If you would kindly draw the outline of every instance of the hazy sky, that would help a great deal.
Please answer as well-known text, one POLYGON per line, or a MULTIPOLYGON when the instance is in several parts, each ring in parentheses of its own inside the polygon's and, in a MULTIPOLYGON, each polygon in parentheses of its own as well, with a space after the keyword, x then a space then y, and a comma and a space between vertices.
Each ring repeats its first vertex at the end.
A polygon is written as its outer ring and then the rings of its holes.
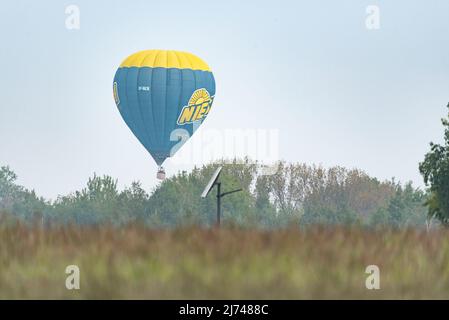
MULTIPOLYGON (((288 161, 357 167, 381 179, 395 177, 402 181, 412 180, 418 186, 423 185, 417 167, 432 140, 441 142, 443 130, 439 119, 446 114, 446 105, 449 100, 449 1, 359 1, 136 1, 3 1, 0 7, 0 70, 0 165, 10 165, 19 176, 19 182, 41 195, 52 198, 81 188, 92 173, 109 174, 118 178, 121 187, 139 179, 149 192, 156 184, 156 164, 127 128, 115 106, 112 94, 112 79, 120 62, 134 51, 157 48, 189 51, 203 58, 214 72, 217 88, 213 109, 199 131, 210 137, 207 145, 221 146, 219 135, 228 129, 279 130, 279 157, 288 161), (66 6, 74 4, 80 8, 80 30, 66 29, 66 6), (380 10, 380 29, 370 30, 365 26, 368 5, 377 5, 380 10)), ((205 156, 182 166, 168 163, 166 167, 169 175, 182 168, 210 160, 205 156)), ((189 143, 183 147, 187 153, 193 146, 189 143)))

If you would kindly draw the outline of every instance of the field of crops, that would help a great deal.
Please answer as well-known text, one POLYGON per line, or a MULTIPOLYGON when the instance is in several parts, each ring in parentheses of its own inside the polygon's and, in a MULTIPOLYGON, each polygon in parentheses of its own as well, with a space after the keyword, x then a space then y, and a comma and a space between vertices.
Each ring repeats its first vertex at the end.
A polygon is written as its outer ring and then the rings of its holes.
POLYGON ((135 226, 123 228, 103 227, 91 228, 71 227, 46 229, 16 226, 12 227, 0 227, 0 298, 42 298, 103 299, 116 298, 157 299, 241 299, 330 299, 449 298, 449 233, 444 231, 425 232, 416 230, 396 231, 370 231, 359 229, 318 228, 305 231, 294 230, 262 231, 228 228, 220 230, 189 228, 173 230, 153 230, 135 226), (375 264, 380 267, 380 290, 366 290, 366 266, 375 264), (80 290, 68 290, 65 285, 67 275, 64 271, 68 265, 77 265, 80 270, 80 290))

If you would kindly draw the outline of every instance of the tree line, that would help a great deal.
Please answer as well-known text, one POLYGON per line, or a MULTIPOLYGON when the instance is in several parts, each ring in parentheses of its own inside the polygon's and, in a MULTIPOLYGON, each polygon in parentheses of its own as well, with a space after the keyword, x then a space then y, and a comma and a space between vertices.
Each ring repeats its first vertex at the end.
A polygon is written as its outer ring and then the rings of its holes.
POLYGON ((247 160, 218 161, 194 169, 190 172, 184 171, 164 180, 149 195, 137 181, 122 190, 117 189, 117 180, 109 176, 92 176, 83 189, 50 201, 36 195, 33 191, 16 184, 17 175, 8 167, 1 167, 0 172, 0 214, 2 220, 18 220, 28 223, 89 225, 102 224, 120 225, 136 223, 157 227, 173 227, 183 225, 213 225, 215 221, 216 203, 215 193, 211 193, 205 200, 200 195, 215 169, 219 166, 224 167, 220 176, 223 192, 241 187, 243 191, 224 197, 222 204, 223 223, 246 227, 274 228, 296 225, 300 227, 311 225, 350 225, 403 227, 412 226, 425 226, 426 216, 425 204, 427 193, 413 187, 411 183, 402 184, 395 181, 380 181, 357 169, 347 169, 339 166, 326 169, 321 166, 280 162, 268 172, 259 163, 247 160))

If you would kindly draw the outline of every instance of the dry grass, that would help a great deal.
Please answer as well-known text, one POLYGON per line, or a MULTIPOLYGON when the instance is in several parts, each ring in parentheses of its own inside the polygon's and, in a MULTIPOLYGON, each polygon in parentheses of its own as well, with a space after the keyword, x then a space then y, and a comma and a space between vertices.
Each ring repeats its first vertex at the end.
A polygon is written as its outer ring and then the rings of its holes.
POLYGON ((328 229, 264 231, 233 229, 211 230, 205 229, 151 230, 133 226, 117 229, 109 227, 89 228, 73 227, 44 229, 17 226, 0 228, 0 298, 48 298, 105 299, 116 298, 157 299, 241 299, 317 299, 438 298, 449 298, 449 232, 437 231, 430 234, 418 230, 392 231, 370 231, 358 229, 328 229), (65 287, 65 267, 71 264, 79 265, 81 272, 81 290, 68 291, 65 287), (371 264, 379 265, 381 272, 381 290, 367 290, 365 286, 365 267, 371 264))

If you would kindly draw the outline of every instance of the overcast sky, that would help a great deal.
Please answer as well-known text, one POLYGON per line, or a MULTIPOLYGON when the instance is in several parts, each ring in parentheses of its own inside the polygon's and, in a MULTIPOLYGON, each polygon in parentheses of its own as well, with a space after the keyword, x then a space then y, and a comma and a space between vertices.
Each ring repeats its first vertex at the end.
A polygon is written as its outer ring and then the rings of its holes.
POLYGON ((81 188, 92 173, 109 174, 119 179, 120 188, 140 179, 148 192, 157 185, 156 164, 127 128, 114 104, 111 79, 122 60, 135 51, 155 48, 189 51, 203 58, 210 66, 216 78, 217 90, 212 110, 198 132, 198 139, 194 148, 195 135, 183 148, 186 154, 202 154, 184 162, 179 159, 166 163, 167 175, 221 156, 231 156, 225 149, 226 132, 236 129, 271 133, 270 154, 288 161, 357 167, 381 179, 395 177, 402 181, 412 180, 418 187, 423 185, 417 168, 431 141, 441 142, 443 130, 439 119, 445 115, 449 94, 449 4, 448 0, 420 1, 205 1, 44 1, 3 1, 0 7, 0 70, 0 165, 9 165, 19 176, 19 182, 43 196, 52 198, 81 188), (67 30, 65 9, 74 4, 80 9, 80 29, 67 30), (379 29, 367 29, 368 5, 379 6, 379 29))

